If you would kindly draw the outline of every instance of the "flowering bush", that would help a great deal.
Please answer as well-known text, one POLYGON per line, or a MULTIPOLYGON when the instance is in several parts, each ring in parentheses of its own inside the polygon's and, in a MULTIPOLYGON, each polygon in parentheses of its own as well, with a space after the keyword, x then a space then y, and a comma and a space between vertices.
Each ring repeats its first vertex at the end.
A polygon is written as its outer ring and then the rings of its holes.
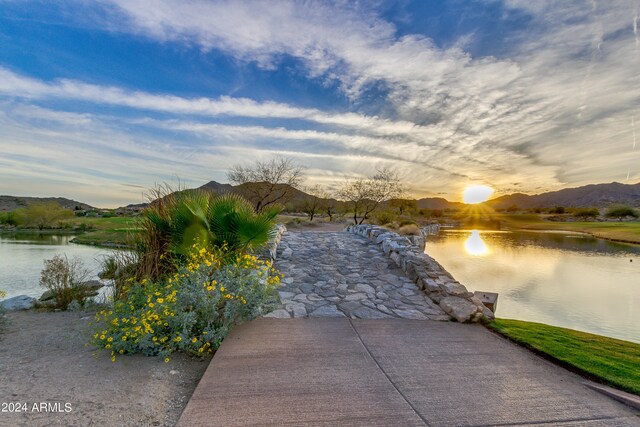
POLYGON ((221 248, 212 250, 194 245, 185 266, 178 268, 177 272, 163 280, 134 282, 130 281, 123 299, 115 301, 112 309, 96 313, 98 328, 93 337, 94 346, 111 350, 112 361, 118 354, 137 353, 163 356, 168 363, 170 353, 180 351, 199 356, 210 353, 218 347, 230 328, 237 324, 265 313, 271 303, 276 301, 275 284, 280 283, 280 276, 274 272, 269 263, 259 260, 253 255, 244 254, 236 255, 221 248))

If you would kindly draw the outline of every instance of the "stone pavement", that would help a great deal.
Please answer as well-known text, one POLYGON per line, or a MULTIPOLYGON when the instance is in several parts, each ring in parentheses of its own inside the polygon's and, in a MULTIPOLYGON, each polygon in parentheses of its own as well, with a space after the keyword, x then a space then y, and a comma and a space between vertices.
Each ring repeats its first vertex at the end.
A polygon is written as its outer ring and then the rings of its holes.
POLYGON ((205 373, 181 417, 178 426, 271 426, 294 425, 327 426, 611 426, 640 426, 639 413, 584 386, 582 379, 491 333, 480 325, 398 319, 365 320, 342 318, 269 319, 263 318, 237 327, 225 340, 205 373))
POLYGON ((284 283, 280 290, 281 306, 266 317, 284 318, 317 317, 343 317, 369 319, 392 318, 448 320, 449 316, 426 296, 381 249, 360 236, 344 232, 307 232, 284 233, 279 249, 275 267, 284 274, 284 283))

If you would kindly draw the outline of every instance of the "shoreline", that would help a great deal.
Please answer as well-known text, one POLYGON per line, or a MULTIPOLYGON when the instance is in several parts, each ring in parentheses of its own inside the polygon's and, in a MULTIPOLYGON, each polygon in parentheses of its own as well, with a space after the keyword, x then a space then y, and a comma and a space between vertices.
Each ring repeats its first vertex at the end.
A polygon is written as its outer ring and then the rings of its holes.
POLYGON ((543 229, 520 227, 507 227, 506 230, 520 230, 536 232, 561 232, 581 234, 591 236, 600 239, 614 242, 637 245, 640 245, 640 238, 637 240, 625 239, 606 236, 587 231, 583 231, 566 229, 562 228, 554 229, 543 229))
POLYGON ((491 228, 475 228, 467 226, 459 227, 453 227, 448 229, 464 230, 473 231, 471 230, 488 231, 518 231, 541 232, 547 232, 552 233, 556 232, 580 234, 585 235, 604 240, 620 243, 636 245, 640 245, 640 236, 636 239, 628 239, 616 237, 612 237, 605 235, 588 231, 589 230, 579 230, 567 228, 547 228, 525 227, 527 226, 520 227, 509 225, 501 229, 491 228))

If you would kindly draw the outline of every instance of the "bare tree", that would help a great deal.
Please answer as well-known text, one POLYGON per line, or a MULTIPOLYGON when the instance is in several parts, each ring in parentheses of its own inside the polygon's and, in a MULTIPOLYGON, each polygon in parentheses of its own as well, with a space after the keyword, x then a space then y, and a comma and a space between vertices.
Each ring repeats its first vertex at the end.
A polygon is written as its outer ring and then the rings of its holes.
POLYGON ((322 209, 326 192, 324 190, 320 185, 314 185, 314 186, 305 188, 304 192, 309 195, 303 199, 302 205, 303 211, 308 214, 311 222, 313 221, 315 215, 319 213, 322 209))
POLYGON ((327 215, 329 217, 329 221, 332 222, 334 217, 337 213, 338 208, 338 204, 336 200, 331 198, 327 199, 324 205, 324 211, 327 215))
POLYGON ((401 196, 403 192, 402 186, 396 174, 389 169, 380 169, 373 177, 362 177, 346 181, 339 191, 339 196, 351 204, 353 211, 354 224, 362 223, 381 203, 401 196), (360 222, 357 221, 360 215, 360 222))
POLYGON ((339 203, 329 191, 323 189, 317 194, 322 200, 320 209, 328 216, 330 222, 332 222, 334 218, 338 213, 339 203))
POLYGON ((278 203, 286 203, 292 196, 296 188, 300 186, 303 176, 303 168, 295 164, 290 158, 276 157, 267 162, 257 161, 251 166, 234 165, 226 175, 230 182, 239 186, 238 190, 253 203, 256 211, 260 212, 268 206, 278 203))

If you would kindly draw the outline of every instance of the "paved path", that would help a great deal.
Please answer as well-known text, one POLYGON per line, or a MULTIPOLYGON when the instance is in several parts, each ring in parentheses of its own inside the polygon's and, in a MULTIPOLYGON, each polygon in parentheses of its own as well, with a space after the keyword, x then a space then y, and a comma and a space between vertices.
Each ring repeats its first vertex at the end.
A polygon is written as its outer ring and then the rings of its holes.
POLYGON ((494 335, 479 325, 397 319, 366 320, 341 318, 317 319, 260 319, 238 327, 223 342, 182 415, 179 426, 271 426, 294 425, 330 426, 552 426, 639 426, 640 421, 638 413, 584 386, 580 378, 494 335))
POLYGON ((344 232, 307 232, 284 233, 275 267, 284 274, 284 285, 280 292, 282 305, 267 317, 287 318, 294 317, 341 317, 374 319, 381 318, 394 318, 448 320, 448 316, 423 293, 379 248, 360 236, 344 232))

